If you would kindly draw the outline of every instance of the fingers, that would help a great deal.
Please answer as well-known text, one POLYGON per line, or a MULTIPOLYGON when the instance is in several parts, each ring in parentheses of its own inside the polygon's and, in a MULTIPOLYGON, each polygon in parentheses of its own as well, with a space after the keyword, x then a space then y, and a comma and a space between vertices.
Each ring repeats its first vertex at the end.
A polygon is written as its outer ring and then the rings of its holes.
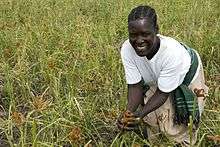
POLYGON ((137 120, 134 120, 137 118, 131 117, 127 118, 123 118, 122 117, 121 122, 125 124, 129 122, 133 122, 137 120))
POLYGON ((139 118, 132 117, 134 118, 129 118, 126 120, 126 124, 139 124, 141 121, 141 119, 139 118))
POLYGON ((139 125, 137 124, 127 124, 127 125, 123 127, 123 130, 129 131, 133 131, 139 128, 139 125))
POLYGON ((129 131, 135 129, 133 128, 137 126, 137 123, 129 122, 125 123, 121 122, 123 121, 117 120, 116 124, 119 130, 124 130, 129 131))
POLYGON ((128 131, 132 131, 138 128, 138 126, 141 121, 140 120, 142 119, 135 117, 134 113, 133 113, 129 111, 126 111, 120 115, 116 123, 116 124, 118 128, 118 129, 128 131))
POLYGON ((127 110, 123 113, 123 117, 125 118, 134 117, 134 115, 131 111, 127 110))
POLYGON ((138 125, 132 125, 134 124, 129 125, 131 124, 126 125, 120 124, 122 123, 117 123, 117 126, 119 130, 127 131, 131 131, 138 127, 138 125))
POLYGON ((117 120, 116 124, 118 128, 118 129, 123 130, 124 126, 124 124, 119 120, 117 120))
POLYGON ((133 120, 135 121, 131 121, 127 122, 127 125, 137 125, 141 122, 137 120, 133 120))

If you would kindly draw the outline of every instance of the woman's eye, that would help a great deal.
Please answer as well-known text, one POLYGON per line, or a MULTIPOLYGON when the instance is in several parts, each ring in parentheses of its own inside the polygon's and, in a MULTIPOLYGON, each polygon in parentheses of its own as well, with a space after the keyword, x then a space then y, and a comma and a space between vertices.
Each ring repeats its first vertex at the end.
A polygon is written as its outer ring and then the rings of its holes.
POLYGON ((142 35, 145 37, 147 37, 151 34, 149 33, 144 33, 142 35))
POLYGON ((133 34, 129 34, 130 39, 131 38, 133 38, 137 35, 133 34))

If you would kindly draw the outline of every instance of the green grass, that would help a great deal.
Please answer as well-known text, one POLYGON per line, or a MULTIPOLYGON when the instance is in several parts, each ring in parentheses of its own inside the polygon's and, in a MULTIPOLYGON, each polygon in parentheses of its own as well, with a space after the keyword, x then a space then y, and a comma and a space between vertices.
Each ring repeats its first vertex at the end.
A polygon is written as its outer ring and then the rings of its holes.
MULTIPOLYGON (((124 0, 85 0, 0 0, 0 74, 1 112, 5 112, 0 119, 0 142, 4 141, 13 146, 61 146, 70 142, 69 133, 77 127, 81 129, 81 139, 77 142, 82 146, 89 143, 95 146, 118 146, 145 143, 134 134, 126 134, 119 136, 115 123, 116 118, 124 108, 126 103, 126 86, 123 69, 118 50, 122 41, 127 40, 127 16, 131 9, 140 4, 149 4, 157 10, 161 34, 171 36, 195 48, 201 55, 203 62, 207 81, 210 91, 203 116, 198 139, 198 146, 212 146, 217 143, 207 139, 206 135, 220 135, 220 49, 220 29, 220 4, 218 0, 179 0, 155 1, 151 0, 147 2, 143 0, 130 1, 124 0), (18 112, 23 115, 17 115, 13 112, 18 112), (41 97, 43 101, 35 101, 41 97)), ((173 145, 165 138, 158 142, 161 146, 173 145)), ((73 142, 73 147, 78 144, 73 142)))

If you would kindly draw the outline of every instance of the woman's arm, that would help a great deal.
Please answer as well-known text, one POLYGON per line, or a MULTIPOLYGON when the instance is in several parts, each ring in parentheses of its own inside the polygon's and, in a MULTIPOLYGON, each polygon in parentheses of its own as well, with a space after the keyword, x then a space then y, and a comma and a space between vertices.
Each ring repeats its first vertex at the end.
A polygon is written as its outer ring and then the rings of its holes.
POLYGON ((140 83, 128 85, 128 95, 127 97, 128 101, 127 106, 127 110, 132 111, 130 112, 135 112, 138 107, 140 104, 144 104, 144 93, 142 83, 142 81, 138 82, 140 83))
POLYGON ((151 112, 157 109, 165 103, 169 95, 169 93, 162 92, 161 89, 160 91, 158 87, 156 91, 154 94, 147 102, 144 106, 143 110, 140 112, 138 117, 142 118, 151 112))
POLYGON ((118 119, 116 125, 117 123, 118 128, 122 130, 133 130, 137 126, 136 117, 134 114, 134 113, 137 109, 140 104, 144 104, 144 97, 142 83, 144 82, 140 81, 139 83, 135 84, 128 84, 128 93, 127 97, 128 101, 126 111, 121 114, 118 119))

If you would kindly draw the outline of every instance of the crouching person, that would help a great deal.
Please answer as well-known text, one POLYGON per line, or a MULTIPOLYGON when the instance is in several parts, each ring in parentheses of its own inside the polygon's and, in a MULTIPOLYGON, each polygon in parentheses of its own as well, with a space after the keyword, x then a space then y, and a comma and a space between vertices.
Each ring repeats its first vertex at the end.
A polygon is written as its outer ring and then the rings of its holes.
POLYGON ((153 144, 162 133, 175 142, 183 146, 187 146, 195 144, 197 136, 198 128, 205 101, 205 97, 208 92, 208 88, 205 84, 203 69, 200 57, 196 51, 170 37, 159 34, 159 28, 157 22, 157 16, 155 10, 148 6, 138 6, 131 11, 128 17, 128 27, 129 39, 124 42, 121 49, 121 54, 122 62, 124 67, 126 80, 128 85, 128 101, 126 111, 118 119, 117 124, 119 129, 126 130, 134 130, 141 121, 145 123, 147 127, 142 136, 149 139, 149 141, 153 144), (192 137, 190 140, 189 125, 191 119, 193 126, 192 133, 192 137))

